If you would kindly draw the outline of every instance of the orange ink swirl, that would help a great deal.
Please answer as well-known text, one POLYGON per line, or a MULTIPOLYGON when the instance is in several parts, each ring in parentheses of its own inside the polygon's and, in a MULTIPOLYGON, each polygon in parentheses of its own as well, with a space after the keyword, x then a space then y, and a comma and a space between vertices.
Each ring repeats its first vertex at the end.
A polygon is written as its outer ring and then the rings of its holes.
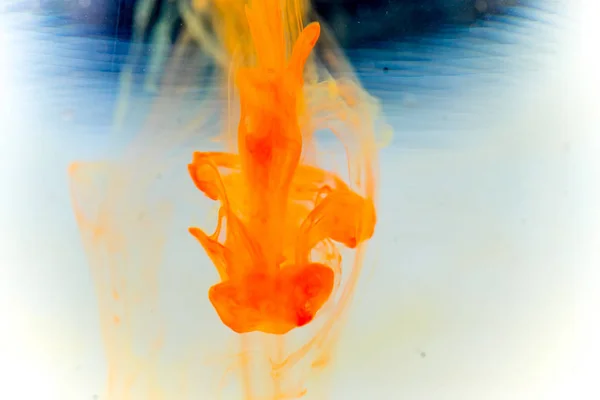
POLYGON ((331 296, 334 285, 334 273, 325 255, 319 263, 312 260, 311 253, 320 242, 331 240, 353 248, 373 235, 376 219, 374 200, 360 196, 334 174, 319 168, 302 163, 303 139, 298 120, 302 108, 303 72, 305 64, 320 35, 320 24, 312 23, 301 32, 293 47, 289 60, 285 60, 285 45, 278 1, 262 1, 253 8, 246 8, 247 19, 256 51, 257 66, 237 70, 236 81, 239 90, 241 111, 237 137, 238 153, 196 152, 188 169, 195 186, 211 199, 221 203, 216 231, 210 236, 198 228, 190 228, 190 232, 203 247, 219 272, 221 282, 209 288, 209 298, 223 323, 238 334, 256 331, 281 335, 309 323, 331 296))

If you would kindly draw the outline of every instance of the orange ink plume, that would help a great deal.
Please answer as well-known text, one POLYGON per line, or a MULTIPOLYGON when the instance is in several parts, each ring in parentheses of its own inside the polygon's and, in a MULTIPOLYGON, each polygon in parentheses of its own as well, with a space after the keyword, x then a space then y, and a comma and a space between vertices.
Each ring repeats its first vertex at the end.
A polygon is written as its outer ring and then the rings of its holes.
POLYGON ((304 85, 303 72, 305 64, 319 37, 320 25, 315 22, 304 28, 294 44, 290 56, 286 57, 285 40, 279 0, 255 1, 252 7, 246 7, 246 14, 256 53, 256 65, 236 70, 236 83, 239 90, 241 112, 237 135, 238 154, 196 152, 188 169, 195 186, 210 199, 220 202, 218 225, 212 236, 197 228, 190 228, 190 232, 203 247, 218 270, 221 282, 209 288, 209 298, 223 323, 237 333, 257 331, 281 335, 311 322, 330 296, 334 287, 334 271, 328 263, 329 253, 314 261, 310 254, 319 243, 331 240, 353 248, 373 235, 376 219, 373 200, 355 193, 335 174, 301 163, 304 140, 299 123, 304 85))
MULTIPOLYGON (((303 20, 319 20, 307 0, 196 0, 176 2, 185 24, 161 71, 160 92, 145 111, 143 125, 117 156, 110 146, 107 159, 75 162, 68 168, 72 203, 96 291, 108 374, 105 398, 117 400, 152 399, 212 399, 281 400, 301 397, 327 399, 327 374, 322 373, 330 362, 361 273, 367 244, 374 235, 376 222, 377 154, 391 132, 382 121, 378 103, 361 86, 324 22, 304 24, 303 20), (213 203, 218 209, 215 228, 194 227, 186 229, 198 214, 205 215, 204 205, 213 203), (198 80, 204 66, 212 63, 228 76, 213 88, 198 80), (218 272, 218 281, 203 267, 198 242, 218 272), (195 103, 194 90, 206 90, 208 99, 195 103), (226 107, 221 107, 222 85, 228 87, 226 107), (226 385, 226 378, 239 371, 239 380, 226 385), (215 134, 223 148, 213 147, 210 135, 215 134), (203 25, 205 19, 212 20, 213 30, 203 25), (226 363, 221 370, 212 363, 226 363), (332 143, 344 151, 328 148, 332 143), (211 316, 215 324, 204 323, 211 316)), ((136 124, 136 112, 125 106, 119 112, 136 124)), ((128 132, 118 129, 112 139, 121 144, 128 132)), ((122 88, 131 84, 124 78, 122 88)))

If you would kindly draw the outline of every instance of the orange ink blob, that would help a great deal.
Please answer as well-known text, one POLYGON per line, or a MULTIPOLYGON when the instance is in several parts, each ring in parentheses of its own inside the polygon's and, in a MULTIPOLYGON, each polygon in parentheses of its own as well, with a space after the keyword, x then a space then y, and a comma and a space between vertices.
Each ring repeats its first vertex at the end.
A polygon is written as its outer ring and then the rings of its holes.
POLYGON ((376 219, 373 200, 359 195, 344 184, 339 178, 319 169, 301 164, 303 139, 298 120, 298 106, 304 85, 303 68, 320 34, 320 24, 312 23, 301 32, 293 47, 290 58, 286 60, 283 31, 278 1, 261 1, 253 8, 245 8, 257 58, 256 67, 238 69, 236 79, 240 94, 241 115, 238 130, 238 154, 220 153, 195 153, 188 170, 197 188, 209 198, 221 202, 217 230, 209 236, 197 227, 189 230, 204 248, 219 272, 222 282, 210 287, 209 298, 223 323, 237 333, 257 331, 281 335, 309 323, 329 298, 334 286, 334 273, 326 257, 316 262, 311 259, 311 252, 321 241, 332 240, 353 249, 373 235, 376 219), (327 186, 327 178, 337 183, 334 187, 327 186), (312 199, 307 201, 307 190, 312 192, 312 199), (218 241, 224 233, 224 241, 218 241))

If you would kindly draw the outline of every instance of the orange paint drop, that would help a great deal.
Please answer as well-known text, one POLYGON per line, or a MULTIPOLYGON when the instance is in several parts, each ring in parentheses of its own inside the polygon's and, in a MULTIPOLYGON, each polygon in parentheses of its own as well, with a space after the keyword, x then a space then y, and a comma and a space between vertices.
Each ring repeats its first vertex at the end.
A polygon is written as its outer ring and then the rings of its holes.
POLYGON ((257 55, 257 65, 237 71, 237 83, 240 93, 241 114, 238 129, 238 154, 196 152, 188 170, 197 188, 209 198, 221 202, 217 231, 209 237, 199 228, 191 228, 190 232, 204 248, 219 272, 222 282, 210 288, 209 298, 223 323, 237 333, 258 332, 284 334, 311 321, 331 295, 334 283, 334 274, 324 255, 322 262, 312 262, 310 254, 316 245, 327 240, 334 240, 352 249, 373 235, 375 224, 375 210, 372 200, 362 197, 344 185, 331 190, 322 198, 310 204, 293 194, 299 193, 301 185, 313 185, 315 200, 319 191, 326 187, 325 177, 329 175, 326 171, 308 169, 301 162, 303 143, 297 112, 298 98, 302 95, 304 66, 320 35, 320 24, 312 23, 303 30, 295 43, 289 60, 285 59, 284 39, 277 1, 255 2, 256 8, 245 8, 257 55), (222 229, 226 232, 223 243, 219 242, 222 229), (241 205, 237 208, 230 199, 241 205))

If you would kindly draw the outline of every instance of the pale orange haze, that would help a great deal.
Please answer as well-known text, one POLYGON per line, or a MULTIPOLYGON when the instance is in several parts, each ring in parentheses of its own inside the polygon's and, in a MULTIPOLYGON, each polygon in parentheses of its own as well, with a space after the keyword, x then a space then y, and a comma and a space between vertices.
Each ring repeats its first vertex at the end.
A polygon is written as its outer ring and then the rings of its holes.
MULTIPOLYGON (((379 123, 378 105, 361 87, 350 71, 327 71, 312 53, 323 28, 317 21, 304 26, 307 6, 299 1, 257 0, 247 3, 221 1, 192 3, 197 13, 212 10, 224 19, 217 42, 230 63, 229 119, 233 118, 231 108, 239 110, 236 121, 237 133, 229 131, 219 137, 224 149, 207 151, 197 147, 188 166, 189 178, 202 195, 218 204, 216 228, 212 234, 198 227, 188 228, 217 270, 219 282, 204 282, 214 312, 211 324, 224 324, 232 337, 239 337, 240 349, 226 372, 238 371, 239 392, 229 392, 220 384, 210 398, 254 399, 327 398, 326 371, 360 273, 366 244, 376 231, 377 150, 381 145, 375 135, 389 136, 387 127, 379 123), (327 149, 314 137, 317 132, 333 133, 343 151, 327 149), (231 13, 224 12, 224 3, 235 3, 231 13), (344 78, 332 79, 333 72, 344 78)), ((184 380, 203 380, 203 376, 190 376, 189 363, 165 361, 165 350, 172 328, 158 312, 161 294, 160 277, 170 272, 169 265, 162 265, 162 247, 168 237, 168 222, 176 210, 167 202, 150 205, 149 191, 157 171, 138 167, 155 160, 167 139, 142 132, 122 158, 114 162, 75 162, 70 168, 73 204, 96 285, 108 366, 107 399, 143 399, 199 398, 184 380)), ((201 252, 186 256, 190 263, 200 265, 201 252)))

